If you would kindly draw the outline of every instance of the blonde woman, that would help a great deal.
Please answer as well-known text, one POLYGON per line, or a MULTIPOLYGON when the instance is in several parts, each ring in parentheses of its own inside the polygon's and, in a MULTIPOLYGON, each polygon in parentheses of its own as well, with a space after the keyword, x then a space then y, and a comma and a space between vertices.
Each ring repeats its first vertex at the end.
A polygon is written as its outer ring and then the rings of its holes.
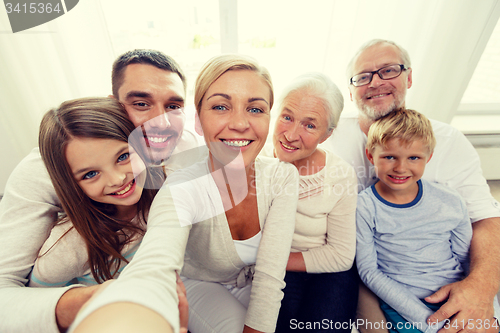
POLYGON ((170 175, 167 186, 160 190, 151 208, 146 235, 134 259, 116 282, 109 285, 84 313, 89 313, 100 306, 119 301, 132 302, 153 310, 167 321, 176 331, 178 326, 177 299, 175 291, 175 272, 181 269, 190 306, 189 330, 193 333, 202 332, 274 332, 282 295, 283 281, 293 234, 298 192, 298 173, 292 165, 268 158, 257 157, 267 139, 273 98, 273 91, 269 73, 252 59, 237 55, 224 55, 212 59, 205 64, 196 81, 195 104, 197 111, 197 131, 204 136, 209 152, 206 160, 189 168, 170 175))

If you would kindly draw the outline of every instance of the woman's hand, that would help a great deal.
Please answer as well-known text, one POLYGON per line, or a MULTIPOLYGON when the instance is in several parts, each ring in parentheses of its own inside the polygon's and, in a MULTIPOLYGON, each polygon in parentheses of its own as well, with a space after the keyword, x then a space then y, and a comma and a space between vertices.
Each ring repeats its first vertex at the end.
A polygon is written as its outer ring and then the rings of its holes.
POLYGON ((188 333, 188 322, 189 308, 187 299, 186 294, 186 290, 184 285, 178 273, 176 271, 177 281, 177 292, 179 300, 178 308, 179 310, 180 329, 179 333, 188 333))

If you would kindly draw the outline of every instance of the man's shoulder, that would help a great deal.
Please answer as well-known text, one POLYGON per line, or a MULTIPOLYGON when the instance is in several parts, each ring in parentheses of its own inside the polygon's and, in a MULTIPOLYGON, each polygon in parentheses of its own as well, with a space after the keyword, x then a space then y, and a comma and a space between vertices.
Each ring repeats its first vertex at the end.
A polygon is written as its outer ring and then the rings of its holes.
POLYGON ((361 130, 357 116, 350 114, 340 118, 338 123, 331 136, 324 142, 319 145, 319 146, 335 153, 344 159, 351 159, 350 157, 357 154, 360 148, 364 153, 364 147, 366 140, 366 135, 361 130))
POLYGON ((36 203, 41 203, 59 206, 59 201, 49 175, 41 157, 38 148, 35 148, 18 164, 11 174, 6 184, 4 195, 2 199, 2 204, 11 208, 15 206, 34 207, 36 203))
POLYGON ((343 128, 350 129, 355 128, 361 131, 359 124, 358 115, 354 113, 350 112, 352 113, 342 114, 342 115, 339 119, 339 121, 337 125, 336 130, 342 130, 343 128))
POLYGON ((341 157, 336 153, 328 150, 324 150, 326 155, 326 167, 332 167, 345 169, 351 171, 349 170, 354 170, 351 164, 350 164, 341 157))
POLYGON ((433 130, 437 140, 444 138, 452 138, 458 136, 463 136, 463 132, 462 134, 458 129, 454 127, 449 124, 439 121, 433 119, 429 119, 431 123, 433 130))
POLYGON ((27 179, 31 181, 35 182, 39 179, 45 180, 49 179, 49 175, 41 157, 38 147, 32 150, 28 155, 21 160, 21 161, 15 168, 10 176, 12 178, 16 181, 20 179, 27 179))

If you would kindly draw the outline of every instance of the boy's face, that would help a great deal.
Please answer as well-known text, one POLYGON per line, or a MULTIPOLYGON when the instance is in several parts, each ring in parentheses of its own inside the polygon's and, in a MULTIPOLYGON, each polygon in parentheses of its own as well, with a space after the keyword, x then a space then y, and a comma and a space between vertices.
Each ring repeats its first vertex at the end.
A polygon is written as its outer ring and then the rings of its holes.
POLYGON ((418 194, 418 187, 417 182, 422 176, 424 172, 426 163, 429 161, 432 155, 421 140, 414 140, 409 147, 399 139, 395 138, 388 141, 386 147, 378 146, 370 153, 367 149, 366 154, 369 160, 375 167, 377 175, 380 180, 377 190, 382 190, 382 192, 392 197, 403 196, 407 195, 413 200, 412 196, 418 194))

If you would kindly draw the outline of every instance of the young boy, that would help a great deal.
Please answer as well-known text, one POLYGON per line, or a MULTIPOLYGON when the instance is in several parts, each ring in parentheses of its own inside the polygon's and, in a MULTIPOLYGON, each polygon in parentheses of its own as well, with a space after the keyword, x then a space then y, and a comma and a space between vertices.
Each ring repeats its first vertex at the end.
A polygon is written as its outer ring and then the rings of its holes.
MULTIPOLYGON (((366 149, 367 158, 375 167, 379 181, 359 194, 357 212, 357 247, 356 258, 359 274, 362 280, 380 299, 381 306, 392 332, 435 332, 442 327, 451 324, 446 321, 429 325, 425 321, 443 304, 432 304, 425 302, 424 298, 431 295, 442 286, 463 279, 468 263, 468 252, 472 234, 472 230, 465 203, 458 193, 447 187, 420 179, 431 156, 436 143, 429 120, 414 110, 400 109, 378 120, 370 127, 366 149)), ((498 333, 498 324, 493 319, 487 323, 481 323, 485 329, 495 325, 498 333)))

